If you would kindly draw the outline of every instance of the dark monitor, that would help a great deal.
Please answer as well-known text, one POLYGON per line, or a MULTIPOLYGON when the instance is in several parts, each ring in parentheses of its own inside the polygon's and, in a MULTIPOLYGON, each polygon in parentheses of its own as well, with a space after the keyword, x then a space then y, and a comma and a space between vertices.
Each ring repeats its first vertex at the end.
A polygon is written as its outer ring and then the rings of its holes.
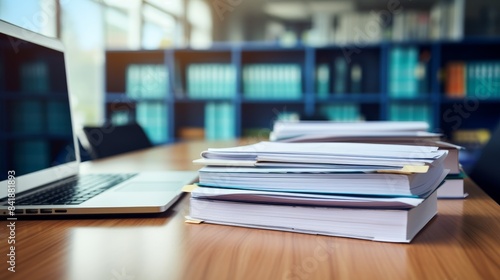
POLYGON ((0 160, 0 181, 6 180, 8 171, 14 171, 17 177, 65 164, 76 160, 72 127, 69 96, 67 83, 64 52, 51 40, 29 32, 0 21, 0 160))
POLYGON ((474 165, 469 175, 472 180, 500 205, 500 166, 499 162, 500 158, 500 122, 499 122, 489 141, 482 150, 480 156, 474 165))

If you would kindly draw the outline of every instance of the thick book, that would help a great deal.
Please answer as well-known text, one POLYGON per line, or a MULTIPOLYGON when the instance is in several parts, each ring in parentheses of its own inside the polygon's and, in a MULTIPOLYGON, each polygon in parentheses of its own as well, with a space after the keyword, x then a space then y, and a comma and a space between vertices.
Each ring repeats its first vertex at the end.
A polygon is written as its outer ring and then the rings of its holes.
POLYGON ((323 194, 303 193, 276 191, 248 190, 240 189, 203 187, 196 184, 185 186, 183 190, 191 193, 191 198, 232 201, 255 203, 292 205, 303 206, 343 207, 356 208, 400 209, 407 209, 415 207, 422 203, 425 198, 417 197, 380 196, 358 195, 339 195, 323 194))
POLYGON ((448 171, 444 169, 442 163, 432 167, 425 173, 403 174, 377 173, 369 173, 350 171, 328 169, 294 168, 270 168, 236 167, 231 168, 223 167, 204 167, 199 172, 199 185, 209 187, 270 191, 327 194, 390 196, 423 197, 434 191, 444 179, 448 171))
POLYGON ((459 174, 451 174, 447 175, 444 182, 438 187, 437 194, 438 198, 462 199, 468 196, 468 194, 465 190, 464 184, 464 180, 466 176, 462 170, 459 174))
POLYGON ((187 219, 192 221, 226 225, 276 230, 313 234, 336 236, 364 239, 376 241, 409 243, 437 213, 437 193, 433 192, 418 205, 407 209, 362 208, 306 206, 280 204, 256 203, 210 199, 192 197, 190 201, 190 215, 187 219))

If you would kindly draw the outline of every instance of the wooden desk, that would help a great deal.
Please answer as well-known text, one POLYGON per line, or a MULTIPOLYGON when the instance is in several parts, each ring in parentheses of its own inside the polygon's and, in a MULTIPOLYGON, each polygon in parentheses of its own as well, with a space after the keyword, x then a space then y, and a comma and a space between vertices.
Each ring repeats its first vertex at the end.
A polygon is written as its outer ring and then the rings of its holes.
MULTIPOLYGON (((6 222, 2 221, 0 236, 2 269, 0 273, 0 279, 141 279, 381 279, 498 279, 500 272, 500 207, 471 182, 467 181, 466 186, 470 196, 464 200, 439 200, 439 213, 410 244, 396 244, 341 238, 203 224, 199 225, 185 224, 184 217, 189 211, 189 202, 187 194, 170 211, 152 218, 128 218, 28 221, 20 219, 16 225, 16 273, 7 272, 7 239, 6 222)), ((177 170, 199 168, 191 164, 191 160, 198 157, 200 152, 210 146, 232 146, 235 142, 220 143, 195 143, 153 148, 149 150, 84 164, 83 171, 127 171, 172 169, 177 170)))

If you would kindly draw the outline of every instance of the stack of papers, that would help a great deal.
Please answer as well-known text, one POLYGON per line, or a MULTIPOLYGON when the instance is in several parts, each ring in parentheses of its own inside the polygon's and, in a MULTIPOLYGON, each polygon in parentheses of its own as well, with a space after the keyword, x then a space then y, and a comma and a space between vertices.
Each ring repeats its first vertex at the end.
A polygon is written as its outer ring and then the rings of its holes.
POLYGON ((293 122, 277 121, 274 125, 270 138, 271 141, 294 143, 346 142, 363 143, 412 145, 427 146, 432 146, 449 151, 444 163, 445 169, 450 169, 449 175, 438 191, 438 198, 463 198, 467 196, 464 189, 464 173, 460 170, 459 159, 459 151, 464 148, 440 140, 442 136, 441 134, 428 132, 429 127, 426 122, 405 122, 383 121, 351 122, 309 121, 297 121, 293 122))
POLYGON ((293 142, 350 142, 359 140, 361 138, 377 141, 382 141, 386 139, 398 139, 402 141, 420 139, 424 139, 439 140, 440 134, 427 132, 430 126, 425 122, 404 122, 382 121, 358 122, 341 122, 319 121, 306 121, 294 122, 276 121, 270 136, 270 141, 293 142))
POLYGON ((350 237, 393 242, 409 242, 437 212, 436 191, 448 172, 443 164, 448 152, 431 146, 399 145, 352 143, 295 143, 262 142, 252 145, 204 151, 195 163, 207 165, 199 170, 199 183, 191 192, 191 210, 189 219, 213 223, 350 237))

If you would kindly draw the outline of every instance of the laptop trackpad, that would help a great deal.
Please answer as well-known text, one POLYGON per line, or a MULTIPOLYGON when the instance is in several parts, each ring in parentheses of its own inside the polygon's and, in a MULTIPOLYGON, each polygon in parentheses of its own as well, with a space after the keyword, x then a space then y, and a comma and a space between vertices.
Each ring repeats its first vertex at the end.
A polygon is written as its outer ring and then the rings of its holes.
POLYGON ((115 191, 124 192, 150 192, 171 191, 178 191, 182 187, 183 183, 179 181, 161 182, 143 182, 137 181, 139 182, 130 182, 119 188, 115 191))

